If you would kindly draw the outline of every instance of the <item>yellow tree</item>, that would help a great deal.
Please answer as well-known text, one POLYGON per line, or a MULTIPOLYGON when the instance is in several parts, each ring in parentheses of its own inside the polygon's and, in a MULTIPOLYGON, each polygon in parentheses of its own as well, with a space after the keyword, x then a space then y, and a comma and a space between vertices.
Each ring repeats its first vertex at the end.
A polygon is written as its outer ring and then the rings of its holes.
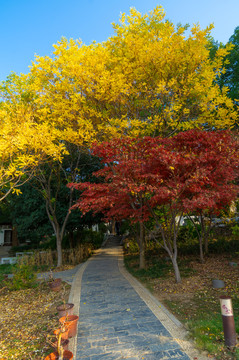
POLYGON ((25 101, 21 101, 19 97, 24 96, 23 91, 20 91, 25 80, 21 79, 14 74, 12 74, 7 81, 1 84, 0 91, 0 96, 1 100, 0 105, 0 201, 4 199, 11 191, 19 192, 19 187, 32 176, 37 166, 48 158, 61 159, 66 152, 64 144, 56 144, 57 130, 50 131, 49 127, 44 123, 35 123, 34 116, 31 107, 25 101))
POLYGON ((98 44, 94 43, 88 46, 84 45, 79 41, 69 40, 62 38, 54 47, 53 57, 36 57, 31 69, 31 75, 33 80, 31 84, 32 90, 39 96, 34 100, 38 118, 50 122, 55 126, 64 131, 64 139, 81 146, 89 146, 93 141, 105 139, 117 135, 119 129, 125 128, 124 123, 121 127, 119 120, 115 125, 116 114, 115 103, 118 97, 118 94, 123 92, 121 74, 113 73, 109 66, 111 54, 103 44, 98 44))
MULTIPOLYGON (((107 89, 110 85, 106 80, 111 78, 107 66, 109 59, 109 51, 101 44, 94 44, 86 46, 77 41, 63 39, 53 47, 54 49, 53 57, 37 57, 32 66, 28 81, 29 85, 28 90, 31 95, 31 105, 34 110, 35 121, 40 124, 46 123, 59 132, 59 140, 69 152, 64 158, 63 162, 49 160, 42 167, 38 168, 35 178, 46 203, 46 210, 54 231, 56 238, 58 258, 58 267, 62 262, 62 254, 61 245, 65 229, 69 216, 68 211, 63 219, 59 217, 57 201, 60 189, 62 183, 72 182, 79 179, 79 165, 83 152, 88 150, 94 140, 100 141, 107 138, 117 136, 119 130, 116 126, 111 124, 112 110, 109 99, 105 98, 107 89)), ((117 92, 121 91, 120 84, 116 77, 112 77, 111 86, 117 88, 117 92)), ((71 208, 72 203, 72 190, 69 189, 69 195, 66 201, 71 208)))
MULTIPOLYGON (((45 201, 47 213, 57 239, 58 266, 62 265, 62 253, 61 244, 69 214, 67 210, 63 222, 59 221, 57 214, 58 213, 57 204, 63 181, 64 182, 76 180, 81 153, 74 143, 74 139, 79 138, 79 136, 74 135, 74 124, 68 127, 63 124, 60 117, 57 122, 50 116, 46 115, 51 112, 51 103, 45 103, 43 108, 39 103, 39 99, 43 93, 38 92, 33 86, 33 82, 40 80, 35 78, 31 74, 27 76, 23 75, 19 77, 13 74, 8 79, 1 87, 2 102, 1 103, 1 115, 0 122, 2 127, 0 147, 2 158, 2 177, 5 176, 8 187, 8 192, 17 187, 34 175, 34 184, 38 182, 38 189, 42 195, 45 201), (71 137, 72 143, 67 140, 71 137)), ((69 197, 65 202, 69 201, 69 208, 72 204, 72 190, 69 190, 69 197)))
POLYGON ((131 8, 129 16, 122 15, 119 24, 113 24, 116 34, 101 44, 93 43, 87 46, 78 41, 63 39, 54 46, 53 57, 37 57, 31 68, 32 88, 38 95, 35 101, 38 117, 64 130, 70 141, 87 147, 91 142, 125 134, 132 135, 167 135, 171 133, 196 127, 213 128, 222 128, 233 127, 237 118, 232 102, 227 95, 227 88, 220 89, 215 80, 223 73, 223 60, 230 50, 230 46, 217 50, 214 60, 210 59, 209 36, 212 25, 202 31, 197 24, 190 31, 187 26, 175 26, 165 19, 164 9, 159 6, 148 14, 143 15, 131 8))
MULTIPOLYGON (((89 148, 91 142, 98 138, 103 138, 104 133, 109 135, 109 129, 103 130, 102 111, 93 105, 97 103, 93 96, 94 92, 94 79, 102 75, 103 66, 107 54, 105 49, 101 45, 93 44, 90 46, 84 46, 79 42, 69 41, 62 39, 58 44, 54 46, 55 50, 52 58, 46 57, 37 57, 33 65, 29 76, 30 90, 34 97, 33 105, 36 118, 39 123, 48 122, 54 128, 58 129, 60 133, 59 140, 64 144, 68 151, 69 155, 64 157, 63 163, 52 161, 48 161, 39 171, 35 177, 38 183, 46 204, 46 208, 48 216, 54 230, 56 237, 58 257, 58 265, 61 266, 62 258, 61 243, 69 216, 69 212, 66 212, 64 219, 59 218, 58 201, 59 190, 62 183, 67 183, 67 181, 75 181, 79 174, 78 168, 81 161, 82 151, 89 148)), ((66 199, 70 207, 72 204, 72 191, 71 189, 69 195, 66 199)), ((105 128, 108 128, 108 118, 105 114, 105 128)))
MULTIPOLYGON (((234 127, 238 114, 234 111, 232 102, 227 96, 227 88, 220 89, 215 81, 223 72, 223 59, 231 48, 218 49, 215 58, 211 60, 209 54, 209 36, 212 25, 202 31, 197 24, 189 31, 188 26, 174 26, 171 22, 164 20, 165 16, 163 8, 159 6, 148 14, 142 15, 132 8, 129 16, 122 16, 119 24, 114 24, 115 34, 104 45, 110 53, 110 66, 113 74, 121 74, 121 85, 122 91, 119 92, 115 105, 119 110, 120 117, 125 116, 125 127, 136 135, 155 134, 168 135, 176 131, 180 131, 196 127, 209 128, 221 128, 234 127)), ((114 94, 111 99, 116 99, 114 94)))

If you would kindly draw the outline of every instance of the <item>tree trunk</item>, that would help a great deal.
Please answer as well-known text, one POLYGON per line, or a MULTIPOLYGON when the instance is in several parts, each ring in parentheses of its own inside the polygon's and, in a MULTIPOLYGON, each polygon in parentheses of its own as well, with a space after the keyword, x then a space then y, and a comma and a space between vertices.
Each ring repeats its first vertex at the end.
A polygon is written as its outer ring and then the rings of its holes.
POLYGON ((203 240, 201 235, 199 239, 200 254, 200 262, 203 263, 204 263, 204 259, 203 248, 203 240))
POLYGON ((177 263, 177 259, 175 255, 174 255, 172 256, 171 257, 171 258, 175 274, 175 277, 176 283, 180 283, 181 282, 181 278, 179 268, 177 263))
POLYGON ((63 266, 62 265, 62 239, 61 234, 59 230, 59 228, 58 228, 55 234, 56 236, 57 253, 57 267, 63 266))
POLYGON ((203 254, 203 243, 204 245, 205 254, 208 254, 208 232, 207 230, 205 221, 203 216, 201 213, 200 217, 201 231, 201 237, 200 242, 201 240, 200 251, 200 260, 203 264, 204 261, 203 254))
POLYGON ((47 198, 46 203, 46 209, 50 222, 52 225, 56 237, 57 257, 57 267, 62 266, 62 242, 65 231, 65 228, 70 214, 69 210, 65 217, 63 224, 60 228, 60 226, 57 219, 56 213, 51 205, 51 203, 47 198))
POLYGON ((139 242, 140 258, 140 269, 145 269, 145 244, 144 229, 143 224, 141 221, 139 224, 140 231, 139 242))
POLYGON ((205 236, 204 243, 204 249, 206 256, 209 252, 208 245, 208 236, 205 236))
POLYGON ((111 234, 115 236, 116 234, 116 227, 115 226, 116 222, 114 218, 112 221, 111 230, 111 234))

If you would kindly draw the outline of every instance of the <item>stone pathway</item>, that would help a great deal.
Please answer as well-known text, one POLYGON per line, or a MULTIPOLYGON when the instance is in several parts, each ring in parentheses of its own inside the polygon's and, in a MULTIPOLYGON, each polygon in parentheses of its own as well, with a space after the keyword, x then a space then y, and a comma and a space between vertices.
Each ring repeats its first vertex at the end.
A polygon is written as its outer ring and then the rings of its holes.
POLYGON ((89 261, 87 266, 84 271, 81 283, 80 305, 77 341, 76 350, 76 360, 96 360, 100 359, 115 360, 123 359, 134 360, 144 359, 147 360, 167 360, 171 359, 178 360, 188 360, 191 358, 183 351, 178 343, 149 308, 132 286, 125 278, 119 270, 118 263, 118 251, 115 243, 111 243, 108 248, 101 251, 89 261))

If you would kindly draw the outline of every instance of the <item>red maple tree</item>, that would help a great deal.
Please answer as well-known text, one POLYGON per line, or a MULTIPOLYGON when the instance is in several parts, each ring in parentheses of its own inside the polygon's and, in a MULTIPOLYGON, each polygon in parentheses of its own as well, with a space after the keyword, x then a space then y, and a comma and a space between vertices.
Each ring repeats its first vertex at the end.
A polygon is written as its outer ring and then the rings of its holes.
POLYGON ((238 145, 229 132, 224 131, 218 132, 209 132, 197 130, 191 130, 179 134, 171 138, 166 139, 158 137, 154 138, 149 137, 133 139, 128 138, 118 139, 93 146, 93 153, 101 158, 104 168, 98 171, 94 175, 101 179, 101 183, 93 183, 70 184, 68 185, 84 192, 72 208, 80 208, 83 214, 89 211, 101 212, 105 215, 105 219, 129 219, 140 224, 140 266, 144 268, 144 229, 146 222, 150 220, 154 225, 154 230, 149 233, 168 253, 172 261, 175 273, 176 283, 181 281, 177 260, 178 251, 177 244, 177 239, 179 228, 178 216, 180 217, 186 212, 217 210, 234 200, 238 190, 233 181, 238 176, 238 145), (160 233, 161 240, 157 239, 160 233))

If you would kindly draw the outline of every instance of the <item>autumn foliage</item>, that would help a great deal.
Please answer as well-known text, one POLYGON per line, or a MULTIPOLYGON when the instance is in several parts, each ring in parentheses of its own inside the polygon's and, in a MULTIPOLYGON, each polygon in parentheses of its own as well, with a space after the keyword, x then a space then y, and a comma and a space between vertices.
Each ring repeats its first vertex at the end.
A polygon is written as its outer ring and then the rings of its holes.
POLYGON ((220 88, 216 81, 223 73, 223 60, 230 50, 229 46, 217 50, 214 59, 210 59, 210 47, 208 39, 212 25, 204 29, 194 25, 190 30, 187 26, 176 26, 165 19, 165 12, 160 5, 147 14, 141 14, 132 7, 128 16, 122 15, 118 24, 113 24, 114 34, 104 42, 85 45, 82 41, 63 38, 54 45, 53 56, 36 57, 29 74, 28 91, 32 94, 36 119, 41 122, 46 122, 59 129, 63 139, 79 145, 88 146, 94 141, 101 141, 126 135, 133 137, 165 135, 194 128, 221 129, 235 126, 237 115, 232 102, 228 97, 226 87, 220 88))
POLYGON ((114 217, 119 219, 129 216, 134 221, 138 220, 139 209, 137 205, 138 197, 142 195, 145 201, 150 207, 145 205, 141 211, 146 221, 151 215, 150 208, 171 203, 175 209, 186 212, 198 209, 217 209, 226 205, 235 198, 238 188, 233 182, 237 176, 238 152, 238 144, 231 136, 229 132, 207 132, 196 130, 190 130, 168 139, 147 137, 136 139, 117 139, 94 146, 92 150, 93 154, 101 158, 106 167, 93 174, 100 179, 104 179, 103 183, 89 183, 69 184, 79 190, 84 191, 83 195, 74 207, 80 207, 83 212, 91 210, 98 212, 103 210, 107 219, 114 217))
POLYGON ((149 220, 153 221, 155 228, 159 230, 162 238, 162 245, 169 254, 173 262, 177 259, 177 241, 178 226, 176 218, 184 213, 195 211, 199 209, 216 211, 228 204, 236 197, 239 188, 233 182, 238 175, 238 144, 229 132, 224 131, 216 132, 209 132, 197 130, 190 130, 179 134, 171 138, 152 137, 117 139, 93 146, 93 154, 101 158, 104 168, 96 172, 95 176, 99 178, 99 183, 93 183, 68 184, 83 193, 73 208, 79 208, 84 213, 91 211, 104 213, 106 219, 124 219, 129 218, 133 222, 144 223, 149 220))
MULTIPOLYGON (((76 177, 78 165, 74 161, 83 149, 89 149, 93 143, 124 137, 168 137, 180 132, 195 128, 208 130, 233 128, 237 122, 238 114, 231 99, 227 97, 228 88, 219 86, 217 81, 223 72, 223 60, 230 50, 230 46, 219 48, 211 60, 209 36, 212 26, 202 29, 198 26, 176 26, 165 18, 165 13, 160 5, 147 14, 141 14, 132 7, 129 15, 122 14, 118 24, 113 24, 114 34, 104 42, 85 45, 82 41, 63 38, 54 45, 52 56, 36 56, 28 74, 17 76, 12 73, 0 87, 0 120, 1 124, 0 149, 0 184, 2 192, 2 198, 32 175, 32 169, 43 164, 48 164, 50 169, 59 172, 62 167, 62 160, 67 158, 71 161, 70 173, 64 172, 73 182, 76 177)), ((126 212, 132 218, 138 218, 140 208, 140 219, 147 219, 152 215, 148 208, 156 200, 163 203, 169 196, 167 188, 160 187, 160 195, 154 188, 153 178, 157 178, 149 168, 152 179, 140 175, 140 167, 135 163, 135 159, 130 159, 132 166, 138 169, 137 188, 130 193, 131 205, 125 205, 129 196, 128 187, 121 191, 120 204, 117 199, 118 209, 114 215, 116 199, 108 192, 109 215, 125 216, 126 212)), ((47 209, 56 237, 60 266, 61 262, 61 245, 68 213, 60 230, 58 219, 52 205, 56 198, 50 178, 46 179, 44 171, 40 168, 39 173, 45 178, 41 182, 47 209)), ((166 173, 157 179, 163 184, 168 173, 175 176, 173 171, 160 164, 160 169, 166 173)), ((165 143, 161 149, 163 162, 167 163, 166 158, 171 156, 167 149, 171 145, 165 143)), ((145 144, 140 144, 143 148, 138 157, 153 156, 145 144)), ((196 195, 192 196, 188 209, 196 195)), ((180 181, 184 178, 178 175, 180 181)))

